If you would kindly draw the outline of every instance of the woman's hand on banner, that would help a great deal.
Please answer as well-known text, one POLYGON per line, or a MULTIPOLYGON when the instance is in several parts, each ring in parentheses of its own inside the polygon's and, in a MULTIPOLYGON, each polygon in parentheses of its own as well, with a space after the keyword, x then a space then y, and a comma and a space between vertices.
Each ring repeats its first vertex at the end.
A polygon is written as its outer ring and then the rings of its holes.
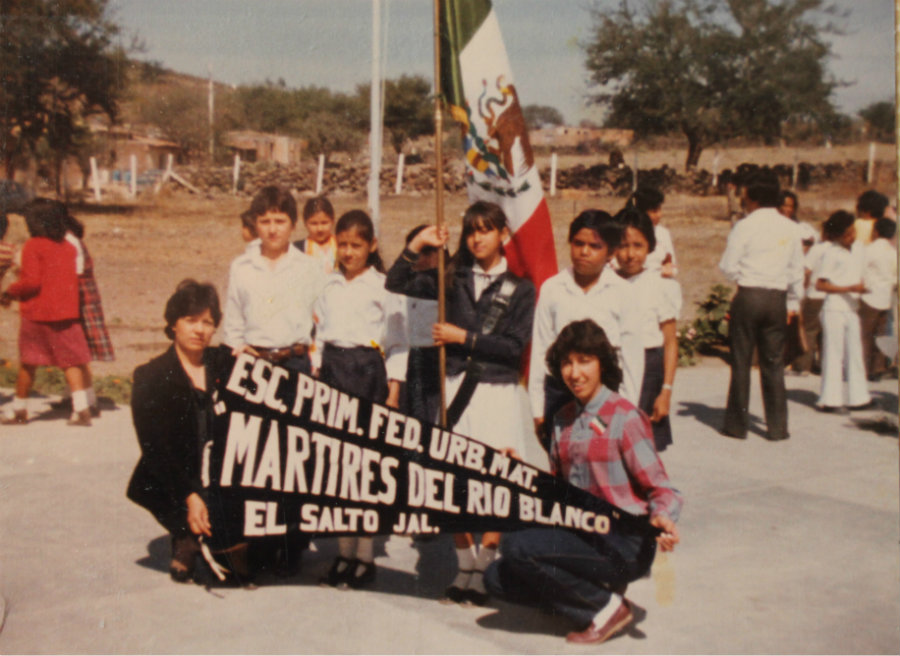
POLYGON ((193 533, 199 535, 211 536, 211 526, 207 507, 200 495, 195 492, 189 495, 186 500, 187 510, 187 520, 188 526, 193 533))

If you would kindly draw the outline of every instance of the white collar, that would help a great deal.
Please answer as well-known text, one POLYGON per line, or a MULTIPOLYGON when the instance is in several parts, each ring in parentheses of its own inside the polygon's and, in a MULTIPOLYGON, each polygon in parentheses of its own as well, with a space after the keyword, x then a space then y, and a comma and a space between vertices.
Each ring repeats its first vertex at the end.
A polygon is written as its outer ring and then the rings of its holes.
POLYGON ((508 264, 505 256, 501 256, 499 262, 493 267, 489 271, 485 271, 478 262, 475 262, 472 268, 473 273, 484 276, 494 278, 508 271, 508 264))

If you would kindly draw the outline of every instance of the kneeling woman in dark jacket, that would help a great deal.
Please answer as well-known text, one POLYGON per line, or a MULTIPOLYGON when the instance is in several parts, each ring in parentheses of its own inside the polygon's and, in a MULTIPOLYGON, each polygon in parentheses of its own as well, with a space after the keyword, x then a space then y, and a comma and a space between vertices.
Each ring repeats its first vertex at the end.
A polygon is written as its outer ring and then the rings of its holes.
POLYGON ((168 351, 135 369, 131 404, 133 420, 142 454, 133 474, 127 492, 128 498, 145 508, 170 532, 172 539, 171 577, 177 581, 186 581, 191 578, 199 548, 198 535, 210 536, 212 530, 201 478, 202 451, 212 426, 213 356, 216 350, 207 347, 222 317, 217 292, 212 285, 184 279, 178 286, 165 308, 166 334, 174 342, 168 351))

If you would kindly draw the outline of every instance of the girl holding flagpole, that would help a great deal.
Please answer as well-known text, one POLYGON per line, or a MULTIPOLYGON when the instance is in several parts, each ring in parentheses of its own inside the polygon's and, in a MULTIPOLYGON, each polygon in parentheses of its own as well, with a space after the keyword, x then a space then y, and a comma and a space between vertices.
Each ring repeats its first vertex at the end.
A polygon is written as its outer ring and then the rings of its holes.
MULTIPOLYGON (((480 201, 470 206, 464 214, 460 244, 448 274, 446 322, 433 324, 432 334, 435 344, 446 346, 447 368, 448 428, 507 452, 522 452, 526 435, 530 433, 525 395, 519 384, 520 366, 524 350, 529 341, 535 305, 535 290, 532 282, 520 278, 508 271, 503 245, 509 234, 506 216, 497 204, 480 201)), ((482 581, 484 570, 495 559, 500 533, 485 533, 477 552, 471 534, 454 535, 459 570, 442 601, 483 605, 488 597, 482 581)), ((438 294, 437 279, 433 271, 415 271, 415 265, 425 247, 442 248, 448 239, 447 229, 429 226, 415 236, 387 274, 386 285, 391 292, 434 299, 438 294)))

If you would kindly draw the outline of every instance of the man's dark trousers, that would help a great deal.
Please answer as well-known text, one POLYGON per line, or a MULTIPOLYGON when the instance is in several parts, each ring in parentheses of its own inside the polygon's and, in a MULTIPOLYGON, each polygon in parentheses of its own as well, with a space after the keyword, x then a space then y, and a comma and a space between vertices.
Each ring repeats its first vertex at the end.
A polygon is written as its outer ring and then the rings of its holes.
POLYGON ((724 428, 727 434, 741 438, 745 437, 748 429, 748 409, 750 393, 750 377, 753 349, 758 348, 762 394, 769 439, 783 439, 788 436, 787 425, 787 409, 783 362, 787 325, 786 292, 771 289, 748 287, 739 287, 731 305, 729 328, 731 351, 731 375, 724 428))

